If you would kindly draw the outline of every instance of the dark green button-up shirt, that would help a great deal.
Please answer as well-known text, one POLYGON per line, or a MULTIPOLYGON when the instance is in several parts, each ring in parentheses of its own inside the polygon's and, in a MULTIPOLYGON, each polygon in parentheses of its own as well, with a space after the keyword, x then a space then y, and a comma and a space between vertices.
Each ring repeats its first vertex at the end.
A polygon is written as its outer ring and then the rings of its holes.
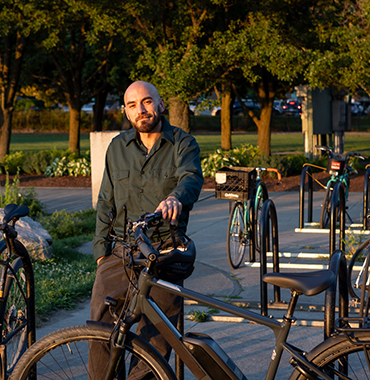
MULTIPOLYGON (((111 243, 106 240, 110 223, 109 212, 113 211, 116 215, 114 230, 117 235, 124 236, 124 205, 126 206, 128 218, 135 222, 146 212, 154 212, 160 202, 170 196, 176 197, 183 205, 182 211, 177 223, 179 235, 185 233, 190 211, 198 198, 203 184, 203 179, 199 156, 200 151, 196 140, 190 135, 178 128, 170 125, 166 119, 162 116, 162 131, 161 135, 146 157, 146 149, 141 142, 133 128, 122 133, 112 140, 107 150, 106 157, 105 169, 97 204, 97 215, 96 234, 93 244, 94 259, 111 254, 111 243)), ((165 224, 160 231, 164 237, 168 236, 169 226, 165 224)))

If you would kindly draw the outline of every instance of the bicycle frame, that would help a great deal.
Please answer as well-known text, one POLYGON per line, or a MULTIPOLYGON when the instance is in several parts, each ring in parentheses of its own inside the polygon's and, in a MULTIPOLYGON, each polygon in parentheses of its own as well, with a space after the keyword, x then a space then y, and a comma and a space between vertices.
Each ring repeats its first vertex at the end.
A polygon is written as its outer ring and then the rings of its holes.
POLYGON ((152 322, 197 379, 208 378, 197 359, 193 356, 183 341, 183 337, 156 304, 148 295, 151 287, 155 287, 184 298, 199 302, 205 305, 217 308, 221 310, 265 326, 269 328, 274 332, 276 340, 275 346, 272 352, 270 363, 265 380, 272 380, 275 378, 284 348, 300 364, 318 374, 324 379, 331 380, 320 369, 306 360, 301 350, 291 345, 286 342, 292 322, 294 321, 293 314, 298 298, 298 293, 293 292, 286 315, 283 322, 281 323, 253 312, 241 309, 236 306, 225 303, 187 289, 179 285, 175 285, 166 281, 154 279, 154 276, 149 274, 146 267, 141 273, 138 284, 138 290, 133 296, 128 309, 127 317, 122 322, 117 324, 116 329, 117 334, 112 334, 116 339, 111 346, 111 359, 109 367, 106 375, 105 380, 110 380, 116 366, 118 357, 121 354, 120 347, 124 341, 124 338, 134 323, 144 314, 152 322))
POLYGON ((327 183, 326 188, 330 187, 328 186, 332 186, 333 189, 335 184, 338 181, 343 182, 343 183, 345 187, 345 200, 346 204, 348 200, 349 186, 349 174, 347 173, 344 174, 340 176, 338 176, 332 175, 328 182, 327 183))

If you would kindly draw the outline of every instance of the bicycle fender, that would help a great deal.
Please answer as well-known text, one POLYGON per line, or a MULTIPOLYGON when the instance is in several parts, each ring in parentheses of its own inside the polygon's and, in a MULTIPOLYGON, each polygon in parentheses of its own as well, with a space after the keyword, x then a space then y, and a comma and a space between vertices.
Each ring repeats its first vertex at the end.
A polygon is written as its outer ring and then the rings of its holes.
POLYGON ((107 332, 111 333, 116 325, 102 322, 88 320, 86 323, 87 327, 92 330, 98 330, 107 332))

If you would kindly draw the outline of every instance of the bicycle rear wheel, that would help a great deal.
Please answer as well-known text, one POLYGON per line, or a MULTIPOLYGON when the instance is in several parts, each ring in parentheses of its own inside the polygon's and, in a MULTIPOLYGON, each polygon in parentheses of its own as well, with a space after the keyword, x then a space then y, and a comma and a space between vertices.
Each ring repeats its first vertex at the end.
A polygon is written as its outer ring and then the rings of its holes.
POLYGON ((15 365, 26 350, 28 346, 27 336, 28 334, 28 325, 27 304, 26 295, 27 293, 26 284, 27 286, 25 273, 21 259, 17 258, 11 265, 12 270, 8 269, 4 292, 4 302, 0 304, 1 341, 1 345, 5 346, 5 350, 1 353, 6 366, 6 376, 10 375, 15 365))
POLYGON ((244 221, 244 208, 242 203, 236 202, 233 207, 229 218, 227 234, 227 250, 228 260, 230 265, 233 269, 237 269, 240 265, 243 259, 245 253, 246 247, 249 243, 249 238, 246 234, 245 226, 244 221))
MULTIPOLYGON (((73 326, 56 331, 40 339, 27 350, 14 369, 11 379, 18 380, 24 380, 29 376, 33 376, 36 370, 38 380, 49 379, 63 379, 98 380, 105 371, 106 363, 101 363, 99 354, 89 359, 89 344, 93 343, 98 344, 101 350, 106 350, 112 332, 92 329, 87 326, 73 326)), ((131 360, 138 360, 138 367, 146 373, 148 377, 160 380, 176 380, 175 375, 163 357, 151 346, 141 338, 130 332, 127 336, 124 344, 125 352, 117 367, 122 369, 124 373, 116 374, 117 379, 127 379, 131 360)), ((131 374, 130 378, 135 379, 135 375, 131 374)))
POLYGON ((330 221, 331 206, 332 190, 331 186, 329 184, 326 190, 323 203, 322 206, 320 220, 320 228, 323 229, 327 227, 330 221))
MULTIPOLYGON (((352 343, 343 335, 330 338, 326 341, 307 354, 307 359, 318 367, 331 378, 336 379, 352 379, 361 380, 370 378, 370 369, 368 360, 370 353, 370 333, 354 333, 354 339, 358 344, 352 343)), ((291 376, 289 380, 303 380, 309 377, 301 374, 296 369, 291 376)))

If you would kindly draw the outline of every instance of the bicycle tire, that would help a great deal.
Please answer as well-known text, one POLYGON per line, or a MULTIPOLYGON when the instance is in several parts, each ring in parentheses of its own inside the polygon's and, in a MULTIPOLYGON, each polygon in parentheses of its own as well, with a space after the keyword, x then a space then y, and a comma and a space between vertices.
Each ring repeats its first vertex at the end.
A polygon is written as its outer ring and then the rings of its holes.
MULTIPOLYGON (((7 349, 1 354, 6 356, 5 362, 6 364, 6 378, 10 375, 14 367, 20 358, 24 353, 28 347, 28 315, 26 294, 27 290, 27 285, 26 278, 21 258, 17 258, 11 265, 13 271, 8 270, 4 291, 4 302, 0 303, 1 343, 7 349)), ((19 246, 22 243, 16 242, 19 246)))
POLYGON ((268 192, 265 183, 261 182, 260 182, 257 188, 256 192, 256 196, 254 202, 254 209, 255 207, 254 216, 254 221, 255 247, 258 252, 260 252, 261 242, 261 234, 260 217, 262 210, 263 205, 264 203, 268 198, 268 192))
MULTIPOLYGON (((317 366, 325 373, 329 376, 336 379, 345 378, 334 375, 333 370, 334 368, 339 374, 344 372, 341 367, 344 363, 348 369, 348 378, 351 379, 361 380, 370 378, 370 369, 364 352, 364 348, 369 356, 370 352, 370 332, 364 333, 359 332, 353 334, 354 340, 357 340, 358 344, 351 343, 347 337, 343 335, 334 336, 328 339, 315 348, 310 352, 306 356, 309 361, 317 366)), ((303 380, 309 378, 295 369, 290 377, 290 380, 303 380)))
POLYGON ((233 206, 229 219, 228 223, 227 236, 227 252, 228 260, 230 265, 233 269, 237 269, 240 265, 243 259, 245 252, 246 246, 248 243, 244 235, 245 228, 244 223, 244 208, 242 204, 237 201, 233 206))
POLYGON ((327 188, 324 196, 324 200, 322 205, 320 219, 320 229, 325 229, 330 221, 331 206, 332 190, 330 183, 327 188))
MULTIPOLYGON (((92 373, 97 368, 104 373, 104 367, 101 367, 102 363, 99 363, 100 355, 95 355, 94 362, 88 364, 88 351, 89 343, 95 342, 101 343, 100 348, 105 351, 110 339, 111 332, 109 331, 92 329, 85 325, 64 328, 56 331, 42 338, 30 347, 18 362, 10 378, 14 380, 25 380, 28 376, 32 376, 36 366, 37 379, 40 380, 54 378, 91 380, 97 377, 92 373)), ((176 377, 172 369, 162 356, 148 343, 138 336, 133 333, 129 332, 124 343, 125 352, 124 357, 126 365, 125 371, 129 371, 129 365, 131 358, 135 358, 139 360, 139 365, 143 368, 147 369, 152 376, 158 380, 176 380, 176 377)), ((119 378, 127 378, 121 374, 119 378)))

